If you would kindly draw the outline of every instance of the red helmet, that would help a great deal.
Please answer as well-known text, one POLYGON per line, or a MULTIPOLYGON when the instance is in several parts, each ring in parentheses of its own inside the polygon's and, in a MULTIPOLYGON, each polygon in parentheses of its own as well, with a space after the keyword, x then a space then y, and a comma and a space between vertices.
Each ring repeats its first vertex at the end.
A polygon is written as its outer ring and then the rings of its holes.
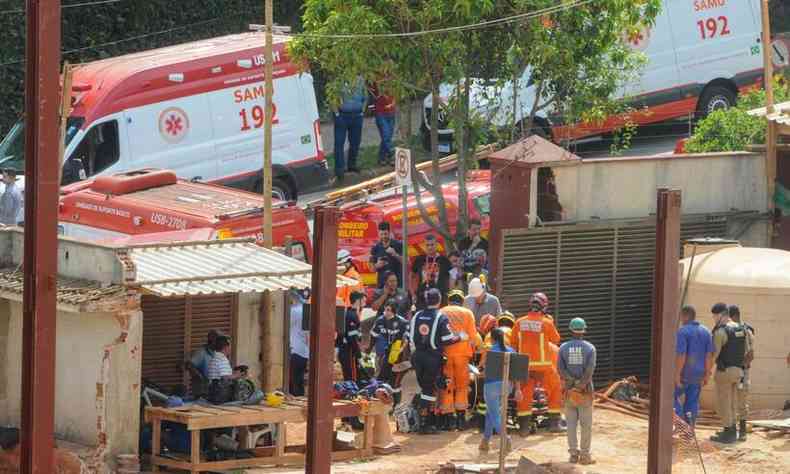
POLYGON ((495 317, 490 314, 485 314, 481 319, 479 325, 479 329, 482 334, 488 334, 495 326, 497 322, 495 317))
POLYGON ((549 304, 549 300, 545 293, 537 292, 532 295, 529 301, 530 304, 535 303, 540 304, 541 311, 545 311, 549 304))

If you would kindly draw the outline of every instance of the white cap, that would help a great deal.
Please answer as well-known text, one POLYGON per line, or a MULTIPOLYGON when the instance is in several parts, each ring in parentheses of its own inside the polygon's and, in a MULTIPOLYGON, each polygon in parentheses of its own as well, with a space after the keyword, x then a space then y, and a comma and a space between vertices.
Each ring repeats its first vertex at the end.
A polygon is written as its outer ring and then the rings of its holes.
POLYGON ((479 278, 475 278, 470 281, 468 291, 470 296, 477 298, 484 294, 484 286, 479 278))
POLYGON ((351 254, 348 250, 344 249, 342 249, 338 251, 337 256, 337 263, 345 263, 352 260, 352 258, 351 254))

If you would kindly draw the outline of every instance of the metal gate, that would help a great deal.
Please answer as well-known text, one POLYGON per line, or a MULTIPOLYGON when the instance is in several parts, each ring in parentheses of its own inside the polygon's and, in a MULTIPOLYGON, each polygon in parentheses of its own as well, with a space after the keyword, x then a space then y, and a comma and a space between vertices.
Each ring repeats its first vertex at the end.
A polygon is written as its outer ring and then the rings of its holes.
MULTIPOLYGON (((529 294, 539 291, 546 293, 551 301, 549 312, 553 314, 563 338, 569 337, 567 326, 571 318, 582 317, 588 322, 588 338, 597 348, 596 383, 603 384, 634 374, 644 381, 649 376, 653 274, 655 251, 655 221, 651 219, 637 221, 618 221, 595 224, 560 225, 548 227, 524 229, 508 229, 503 232, 503 248, 500 296, 505 307, 518 316, 527 313, 529 294)), ((684 218, 681 227, 681 240, 698 237, 725 237, 727 230, 727 217, 684 218)))
POLYGON ((141 303, 143 318, 142 377, 168 389, 176 385, 182 384, 188 386, 189 378, 183 368, 183 364, 190 356, 192 352, 205 344, 206 336, 209 331, 214 329, 230 336, 234 336, 234 316, 237 306, 237 297, 233 293, 208 296, 193 296, 170 298, 162 298, 154 296, 143 296, 141 303))

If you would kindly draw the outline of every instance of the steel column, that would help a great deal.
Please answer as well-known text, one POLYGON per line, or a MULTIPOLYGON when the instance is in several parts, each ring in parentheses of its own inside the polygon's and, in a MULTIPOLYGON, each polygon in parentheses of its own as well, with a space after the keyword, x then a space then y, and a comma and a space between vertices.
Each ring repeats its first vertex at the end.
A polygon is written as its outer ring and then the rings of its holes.
POLYGON ((331 474, 331 454, 333 442, 334 415, 332 405, 334 362, 335 323, 336 269, 338 209, 334 207, 323 207, 316 211, 314 219, 314 249, 310 325, 310 342, 308 406, 307 445, 305 472, 312 474, 331 474))
POLYGON ((679 266, 681 195, 679 190, 659 189, 657 197, 656 242, 653 300, 652 335, 648 461, 647 474, 665 474, 672 472, 672 446, 673 404, 675 361, 675 333, 677 328, 679 297, 679 266))
POLYGON ((54 400, 55 378, 57 255, 57 227, 59 140, 58 112, 60 97, 60 81, 61 13, 59 0, 26 0, 26 11, 25 142, 25 170, 26 186, 24 254, 23 333, 21 444, 20 473, 50 474, 54 466, 54 400))

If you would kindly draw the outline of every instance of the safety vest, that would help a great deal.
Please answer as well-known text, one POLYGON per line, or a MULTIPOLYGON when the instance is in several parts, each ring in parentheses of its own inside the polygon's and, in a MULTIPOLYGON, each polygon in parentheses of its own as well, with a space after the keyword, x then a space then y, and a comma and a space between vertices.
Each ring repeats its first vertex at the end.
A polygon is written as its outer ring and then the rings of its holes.
POLYGON ((720 371, 730 367, 738 367, 743 368, 745 359, 746 347, 746 329, 741 324, 732 324, 728 323, 713 330, 724 330, 727 335, 727 341, 722 348, 716 361, 717 367, 720 371))
POLYGON ((356 285, 341 287, 337 289, 336 298, 337 307, 338 306, 350 307, 350 299, 351 293, 355 291, 364 292, 365 288, 361 281, 361 277, 358 271, 352 266, 347 271, 342 274, 342 276, 358 281, 356 285))
POLYGON ((511 337, 511 344, 519 353, 528 355, 530 369, 541 370, 552 367, 554 356, 550 344, 559 344, 560 336, 551 317, 541 312, 530 312, 516 321, 511 337))

